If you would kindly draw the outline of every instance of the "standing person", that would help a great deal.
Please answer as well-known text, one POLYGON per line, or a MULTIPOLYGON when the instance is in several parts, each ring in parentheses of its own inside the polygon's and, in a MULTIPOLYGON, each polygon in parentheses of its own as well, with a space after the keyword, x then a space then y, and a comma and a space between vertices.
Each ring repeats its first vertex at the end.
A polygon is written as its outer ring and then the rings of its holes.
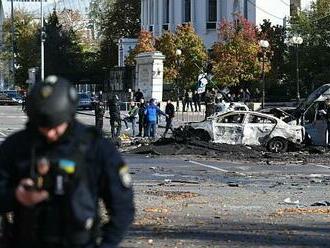
POLYGON ((186 90, 185 96, 186 110, 189 111, 189 105, 191 109, 192 112, 193 110, 193 104, 192 106, 193 98, 193 93, 191 89, 190 88, 187 92, 186 90))
MULTIPOLYGON (((327 127, 325 137, 325 142, 327 147, 330 147, 330 98, 327 98, 325 102, 324 109, 320 110, 320 114, 324 115, 327 122, 327 127)), ((297 120, 297 124, 299 124, 299 120, 297 120)))
POLYGON ((98 100, 97 104, 96 102, 95 113, 96 121, 95 126, 98 131, 101 132, 103 128, 103 119, 105 112, 105 106, 103 100, 98 100))
POLYGON ((151 99, 149 102, 149 104, 146 108, 145 112, 147 123, 147 136, 154 139, 156 134, 156 130, 157 124, 156 126, 157 120, 157 115, 159 114, 163 115, 167 117, 167 115, 158 108, 155 103, 155 99, 151 99))
POLYGON ((125 124, 126 128, 126 130, 129 130, 127 121, 132 123, 132 131, 133 137, 135 136, 135 132, 136 120, 138 114, 138 110, 139 110, 135 103, 135 102, 132 101, 130 104, 130 109, 128 113, 128 117, 127 115, 123 120, 125 124))
POLYGON ((144 96, 143 95, 143 94, 139 88, 136 93, 135 91, 134 98, 135 96, 135 102, 139 103, 144 96))
POLYGON ((201 99, 200 94, 199 95, 197 91, 195 91, 193 96, 193 100, 195 109, 195 112, 200 112, 201 110, 201 102, 200 104, 201 99))
POLYGON ((120 136, 121 129, 121 125, 120 106, 119 99, 117 95, 115 95, 111 100, 110 98, 109 105, 110 124, 111 130, 112 138, 116 138, 120 136))
POLYGON ((139 132, 137 136, 142 137, 142 131, 145 135, 147 133, 144 131, 145 127, 145 114, 144 114, 146 106, 143 98, 141 99, 140 100, 138 111, 139 123, 139 132))
POLYGON ((166 120, 166 126, 165 131, 163 135, 164 139, 165 138, 168 131, 169 130, 171 130, 173 134, 173 127, 172 122, 175 116, 175 109, 173 104, 172 104, 170 99, 169 99, 165 108, 165 114, 167 115, 166 120))
POLYGON ((23 92, 22 101, 22 111, 25 112, 26 112, 26 101, 27 95, 26 91, 23 92))
POLYGON ((117 247, 127 230, 134 217, 133 192, 127 166, 119 153, 111 143, 100 135, 94 128, 82 124, 75 119, 78 97, 75 88, 67 81, 55 76, 48 76, 44 82, 39 82, 34 85, 27 98, 27 110, 28 122, 25 128, 8 137, 0 146, 0 210, 1 214, 13 212, 13 223, 6 226, 8 237, 13 237, 10 241, 9 247, 14 248, 30 247, 37 248, 79 248, 96 247, 96 239, 102 239, 100 247, 117 247), (98 208, 100 197, 104 202, 107 210, 111 211, 111 217, 108 223, 101 226, 98 208), (102 229, 102 233, 97 230, 102 229))

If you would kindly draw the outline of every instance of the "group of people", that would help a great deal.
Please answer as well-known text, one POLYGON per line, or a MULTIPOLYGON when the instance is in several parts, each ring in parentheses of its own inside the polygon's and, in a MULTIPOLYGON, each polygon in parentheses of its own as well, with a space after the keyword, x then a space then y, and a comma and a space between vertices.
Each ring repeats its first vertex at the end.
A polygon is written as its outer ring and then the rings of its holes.
MULTIPOLYGON (((118 95, 115 95, 107 101, 109 112, 110 119, 111 135, 113 139, 120 136, 122 128, 122 121, 125 125, 126 131, 130 130, 129 123, 131 123, 132 133, 133 137, 148 137, 154 139, 156 136, 157 131, 157 127, 159 120, 159 116, 162 115, 166 117, 166 126, 165 131, 163 134, 164 138, 170 129, 173 133, 173 127, 172 122, 175 115, 175 109, 170 99, 168 101, 164 112, 162 111, 156 101, 156 99, 150 99, 147 103, 141 94, 134 100, 139 100, 139 102, 131 101, 129 105, 128 113, 122 118, 121 111, 121 103, 119 99, 118 95), (136 128, 138 122, 138 133, 136 136, 136 128)), ((102 98, 98 97, 95 101, 94 105, 95 113, 95 125, 98 130, 102 132, 103 124, 103 120, 106 109, 105 108, 105 104, 102 98)), ((136 91, 140 93, 140 90, 136 91)))

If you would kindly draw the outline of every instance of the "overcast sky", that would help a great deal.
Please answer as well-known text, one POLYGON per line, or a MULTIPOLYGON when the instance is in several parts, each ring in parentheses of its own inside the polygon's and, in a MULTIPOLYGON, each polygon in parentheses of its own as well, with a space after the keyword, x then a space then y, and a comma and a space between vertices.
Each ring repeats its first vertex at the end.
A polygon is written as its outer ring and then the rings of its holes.
MULTIPOLYGON (((283 19, 285 16, 289 16, 290 9, 289 4, 290 4, 290 0, 256 0, 257 9, 255 10, 257 11, 256 22, 257 25, 263 22, 264 19, 270 19, 270 20, 274 25, 279 24, 279 25, 283 25, 283 19)), ((301 0, 302 5, 302 9, 308 9, 312 0, 301 0)))

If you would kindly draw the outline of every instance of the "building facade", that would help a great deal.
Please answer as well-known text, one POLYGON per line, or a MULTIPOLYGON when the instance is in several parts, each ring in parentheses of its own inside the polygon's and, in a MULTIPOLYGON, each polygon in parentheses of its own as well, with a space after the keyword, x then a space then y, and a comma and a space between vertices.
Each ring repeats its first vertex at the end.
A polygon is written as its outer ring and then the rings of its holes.
POLYGON ((256 7, 255 0, 141 0, 141 27, 154 33, 154 36, 160 36, 165 31, 175 32, 176 27, 185 23, 192 23, 197 33, 203 40, 207 48, 211 48, 214 42, 218 40, 218 26, 221 21, 225 19, 232 22, 238 15, 243 16, 251 22, 255 24, 256 20, 256 7))

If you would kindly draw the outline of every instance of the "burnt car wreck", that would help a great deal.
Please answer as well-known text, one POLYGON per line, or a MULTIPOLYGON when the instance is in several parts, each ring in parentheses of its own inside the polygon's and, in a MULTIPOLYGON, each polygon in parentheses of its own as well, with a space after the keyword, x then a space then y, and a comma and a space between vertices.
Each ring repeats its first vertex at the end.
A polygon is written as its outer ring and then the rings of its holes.
POLYGON ((216 116, 209 117, 205 121, 193 123, 190 123, 175 130, 174 136, 177 141, 185 141, 190 139, 194 139, 222 144, 237 145, 264 146, 270 151, 275 152, 283 152, 287 151, 289 147, 294 147, 299 146, 303 143, 305 135, 305 130, 303 126, 297 125, 293 122, 289 124, 274 116, 252 111, 232 111, 216 116))

